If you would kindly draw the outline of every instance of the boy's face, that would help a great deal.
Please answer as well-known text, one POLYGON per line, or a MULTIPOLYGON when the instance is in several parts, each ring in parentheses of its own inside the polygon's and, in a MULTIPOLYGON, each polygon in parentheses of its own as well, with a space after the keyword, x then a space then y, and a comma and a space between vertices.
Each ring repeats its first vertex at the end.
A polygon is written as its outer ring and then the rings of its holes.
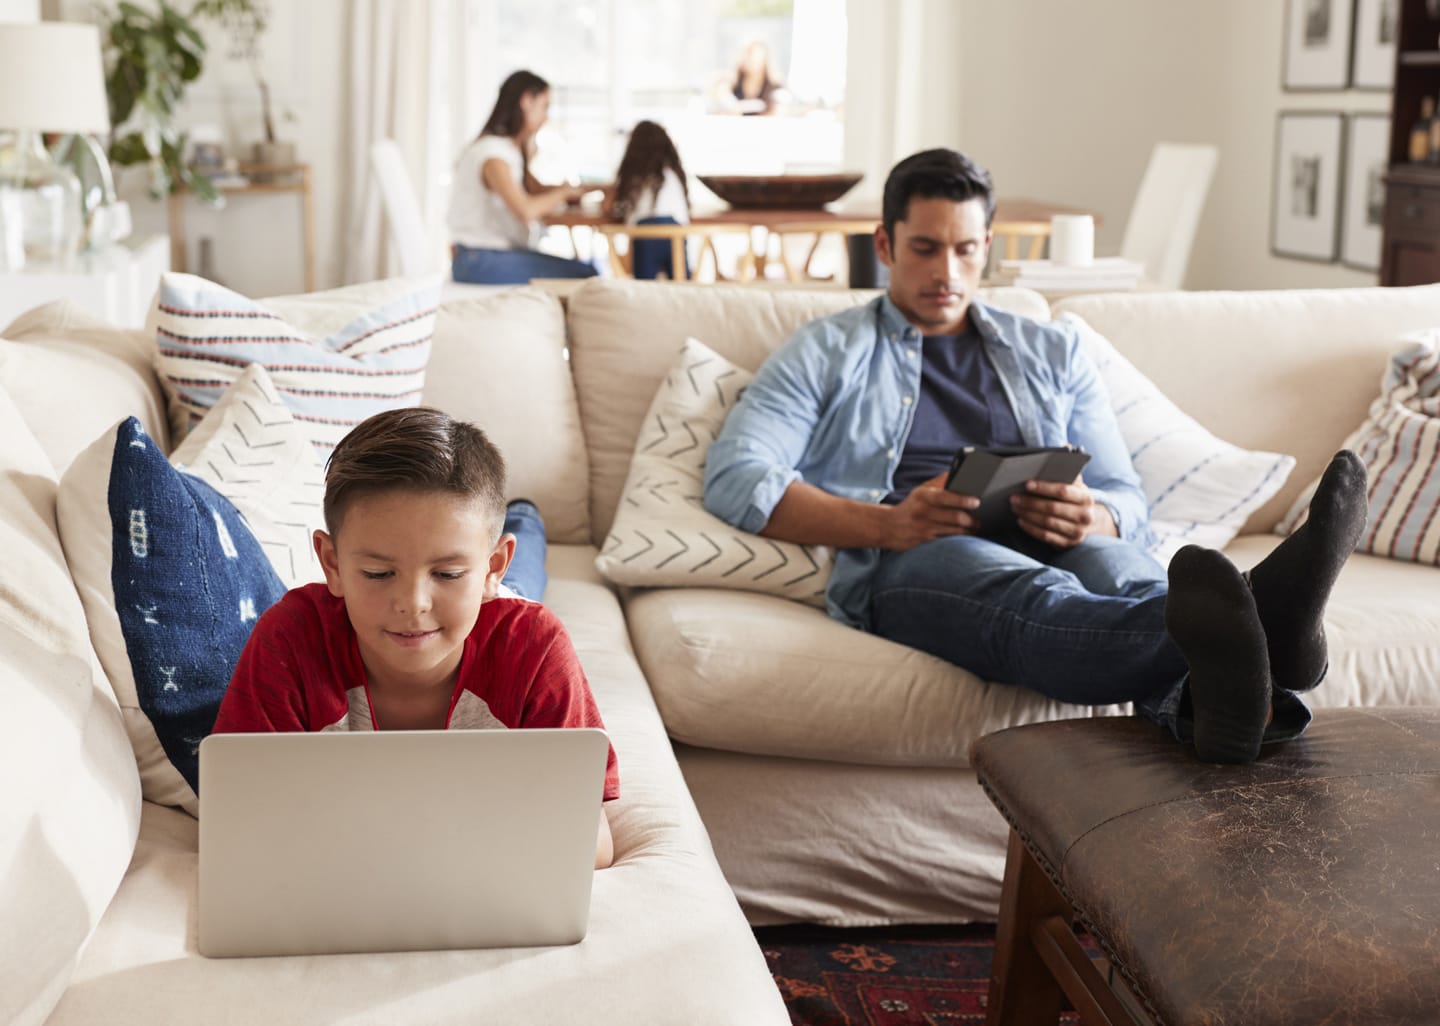
POLYGON ((494 597, 514 550, 515 537, 503 534, 497 542, 490 521, 478 504, 441 492, 398 491, 357 498, 347 507, 334 537, 317 530, 313 540, 331 593, 344 601, 372 687, 391 688, 436 686, 455 677, 466 640, 485 600, 494 597))

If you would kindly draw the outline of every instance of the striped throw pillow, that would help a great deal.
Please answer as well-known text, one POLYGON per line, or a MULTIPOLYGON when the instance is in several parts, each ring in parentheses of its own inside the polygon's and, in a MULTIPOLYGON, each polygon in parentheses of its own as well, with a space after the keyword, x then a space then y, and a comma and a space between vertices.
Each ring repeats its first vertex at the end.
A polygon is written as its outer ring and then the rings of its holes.
POLYGON ((1281 488, 1296 463, 1292 456, 1270 452, 1246 450, 1217 437, 1184 412, 1098 332, 1079 317, 1067 312, 1056 319, 1073 327, 1105 383, 1118 424, 1150 508, 1151 552, 1163 565, 1186 543, 1222 550, 1240 532, 1249 516, 1281 488))
POLYGON ((439 300, 438 282, 416 289, 416 282, 398 282, 380 304, 321 333, 299 331, 263 305, 205 279, 185 274, 166 274, 162 280, 155 320, 159 352, 157 366, 170 401, 174 442, 179 442, 250 363, 262 364, 296 420, 303 425, 322 460, 355 424, 380 411, 419 404, 439 300))
MULTIPOLYGON (((1342 447, 1354 451, 1366 465, 1368 476, 1368 524, 1356 550, 1395 559, 1440 566, 1440 331, 1409 337, 1391 358, 1381 382, 1381 392, 1371 406, 1366 420, 1345 440, 1342 447)), ((1286 535, 1302 524, 1317 481, 1308 486, 1275 530, 1286 535)))

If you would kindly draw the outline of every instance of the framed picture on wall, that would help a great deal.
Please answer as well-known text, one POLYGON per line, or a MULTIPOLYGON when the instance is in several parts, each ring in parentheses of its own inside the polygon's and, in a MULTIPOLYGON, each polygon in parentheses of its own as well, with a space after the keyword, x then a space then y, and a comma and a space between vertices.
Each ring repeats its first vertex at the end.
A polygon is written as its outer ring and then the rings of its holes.
POLYGON ((1346 118, 1346 137, 1344 149, 1344 197, 1341 209, 1341 262, 1361 270, 1378 271, 1381 260, 1381 240, 1385 201, 1384 175, 1387 168, 1389 121, 1387 116, 1378 114, 1355 114, 1346 118))
POLYGON ((1340 113, 1318 112, 1282 112, 1278 115, 1273 175, 1271 229, 1271 249, 1276 256, 1332 262, 1336 259, 1337 249, 1342 141, 1344 117, 1340 113))
POLYGON ((1351 50, 1353 0, 1286 0, 1287 8, 1282 85, 1287 90, 1344 89, 1349 81, 1351 50))
POLYGON ((1394 80, 1395 56, 1400 0, 1356 0, 1352 73, 1352 84, 1356 89, 1391 90, 1394 80))

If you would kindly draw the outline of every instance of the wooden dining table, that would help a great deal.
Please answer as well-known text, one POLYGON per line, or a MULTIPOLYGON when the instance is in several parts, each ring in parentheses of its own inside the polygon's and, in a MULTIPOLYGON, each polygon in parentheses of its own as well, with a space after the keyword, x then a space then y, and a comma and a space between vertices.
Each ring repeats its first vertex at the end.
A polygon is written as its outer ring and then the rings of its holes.
MULTIPOLYGON (((850 284, 860 286, 875 285, 873 245, 867 243, 864 237, 872 237, 882 218, 878 207, 790 209, 786 207, 699 207, 692 211, 690 223, 698 228, 708 225, 744 225, 751 228, 751 255, 755 274, 764 279, 769 234, 781 237, 781 255, 786 264, 787 278, 795 279, 801 276, 795 265, 784 255, 783 238, 791 234, 843 234, 849 238, 850 284), (868 257, 872 265, 868 268, 859 267, 857 257, 868 257)), ((1101 224, 1101 217, 1092 210, 1037 199, 999 197, 991 228, 998 239, 1012 233, 1047 234, 1051 217, 1058 214, 1090 214, 1101 224)), ((574 227, 596 228, 615 222, 600 211, 571 206, 544 219, 548 225, 571 229, 571 243, 575 245, 574 227)))

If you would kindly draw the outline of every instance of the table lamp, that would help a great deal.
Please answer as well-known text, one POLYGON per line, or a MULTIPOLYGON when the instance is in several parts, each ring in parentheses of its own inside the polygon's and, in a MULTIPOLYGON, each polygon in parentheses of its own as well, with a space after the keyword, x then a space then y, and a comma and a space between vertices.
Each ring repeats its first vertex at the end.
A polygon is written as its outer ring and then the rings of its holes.
POLYGON ((83 227, 79 180, 72 170, 56 162, 47 150, 41 133, 105 133, 110 129, 99 34, 94 24, 38 22, 0 25, 0 131, 15 132, 14 150, 0 157, 0 270, 15 270, 29 266, 68 266, 75 257, 83 227))

